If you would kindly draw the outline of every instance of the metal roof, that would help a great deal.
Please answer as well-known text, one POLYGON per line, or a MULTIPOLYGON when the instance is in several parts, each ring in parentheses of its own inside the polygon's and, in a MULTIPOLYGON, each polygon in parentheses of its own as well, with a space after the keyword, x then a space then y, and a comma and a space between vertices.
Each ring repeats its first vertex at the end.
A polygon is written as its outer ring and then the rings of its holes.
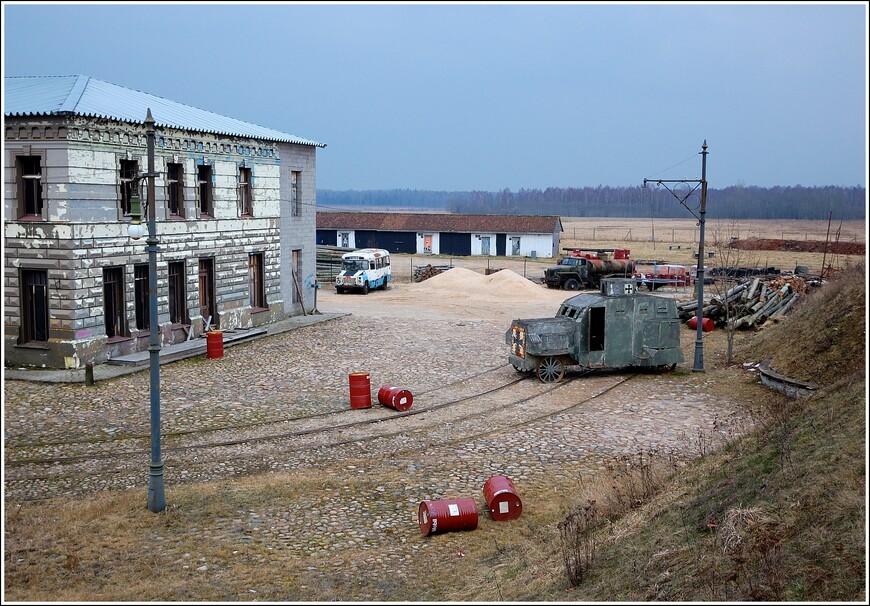
POLYGON ((456 232, 460 233, 473 232, 550 234, 563 231, 560 216, 526 215, 485 215, 432 213, 374 212, 318 211, 316 215, 316 229, 343 229, 389 231, 423 231, 456 232))
POLYGON ((69 75, 65 76, 44 76, 4 77, 4 116, 74 115, 112 119, 137 124, 144 122, 147 111, 150 107, 157 126, 175 128, 215 134, 248 137, 258 139, 321 147, 325 144, 299 137, 179 103, 160 97, 109 83, 85 75, 69 75))

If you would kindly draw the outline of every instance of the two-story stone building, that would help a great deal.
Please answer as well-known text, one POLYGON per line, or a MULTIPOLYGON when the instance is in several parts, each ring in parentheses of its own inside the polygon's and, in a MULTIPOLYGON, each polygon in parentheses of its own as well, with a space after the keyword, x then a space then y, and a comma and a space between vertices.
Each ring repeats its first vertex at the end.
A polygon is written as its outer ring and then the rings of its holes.
POLYGON ((134 240, 128 234, 134 188, 138 187, 144 202, 147 162, 145 119, 149 108, 156 124, 155 163, 158 322, 163 344, 177 343, 212 329, 253 328, 313 309, 316 254, 316 149, 326 145, 84 76, 4 77, 4 361, 6 365, 72 369, 147 349, 150 330, 148 312, 149 277, 145 238, 134 240))

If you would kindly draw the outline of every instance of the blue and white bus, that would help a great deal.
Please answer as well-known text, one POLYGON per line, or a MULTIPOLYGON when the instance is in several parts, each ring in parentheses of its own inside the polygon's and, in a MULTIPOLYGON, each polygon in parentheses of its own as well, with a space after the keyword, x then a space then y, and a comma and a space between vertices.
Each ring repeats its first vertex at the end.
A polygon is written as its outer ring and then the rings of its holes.
POLYGON ((342 270, 335 278, 335 287, 338 294, 343 294, 350 290, 358 290, 367 295, 370 289, 379 288, 386 289, 389 282, 392 278, 389 251, 382 249, 368 248, 342 254, 342 270))

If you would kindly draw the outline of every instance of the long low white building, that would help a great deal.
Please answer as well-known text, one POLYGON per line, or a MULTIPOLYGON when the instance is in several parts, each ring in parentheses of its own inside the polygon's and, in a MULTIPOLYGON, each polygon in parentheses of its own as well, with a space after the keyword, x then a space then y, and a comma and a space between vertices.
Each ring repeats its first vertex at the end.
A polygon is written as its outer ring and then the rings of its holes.
POLYGON ((317 211, 317 244, 355 248, 382 248, 395 253, 471 256, 553 257, 558 255, 560 235, 563 230, 559 216, 527 215, 474 215, 430 213, 317 211))

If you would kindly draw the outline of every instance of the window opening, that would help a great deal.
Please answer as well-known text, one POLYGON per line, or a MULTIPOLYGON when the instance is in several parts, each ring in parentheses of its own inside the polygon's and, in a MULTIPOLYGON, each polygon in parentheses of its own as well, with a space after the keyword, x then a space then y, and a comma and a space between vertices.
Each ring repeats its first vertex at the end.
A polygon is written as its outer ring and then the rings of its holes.
POLYGON ((134 297, 135 321, 137 330, 144 330, 150 328, 149 299, 149 268, 147 264, 139 264, 134 266, 134 297))
POLYGON ((301 205, 301 197, 299 192, 300 180, 300 171, 291 171, 291 212, 292 216, 301 216, 302 212, 301 205))
POLYGON ((201 215, 211 216, 213 212, 212 201, 212 167, 205 165, 201 165, 197 167, 197 175, 199 202, 199 209, 201 215))
POLYGON ((254 253, 249 256, 249 273, 250 295, 250 305, 254 308, 266 308, 266 303, 264 279, 263 253, 254 253))
POLYGON ((21 281, 22 286, 23 324, 22 342, 48 342, 49 312, 47 286, 47 270, 22 270, 21 281))
POLYGON ((121 197, 120 202, 122 214, 128 217, 131 213, 131 201, 137 185, 136 179, 138 172, 138 163, 134 160, 120 160, 120 191, 121 197))
POLYGON ((252 180, 251 168, 243 167, 239 167, 239 191, 241 214, 243 216, 253 216, 253 210, 252 187, 251 178, 252 180))
POLYGON ((40 158, 36 156, 16 156, 18 171, 18 192, 20 215, 25 216, 42 216, 43 205, 40 158))
POLYGON ((184 262, 179 261, 168 263, 168 290, 170 321, 172 323, 186 323, 185 271, 184 262))
POLYGON ((118 267, 104 268, 103 277, 104 315, 106 335, 110 337, 120 337, 125 335, 124 314, 124 281, 122 268, 118 267))
POLYGON ((179 163, 168 163, 167 168, 167 182, 169 211, 170 215, 179 216, 184 216, 183 174, 183 166, 179 163))

